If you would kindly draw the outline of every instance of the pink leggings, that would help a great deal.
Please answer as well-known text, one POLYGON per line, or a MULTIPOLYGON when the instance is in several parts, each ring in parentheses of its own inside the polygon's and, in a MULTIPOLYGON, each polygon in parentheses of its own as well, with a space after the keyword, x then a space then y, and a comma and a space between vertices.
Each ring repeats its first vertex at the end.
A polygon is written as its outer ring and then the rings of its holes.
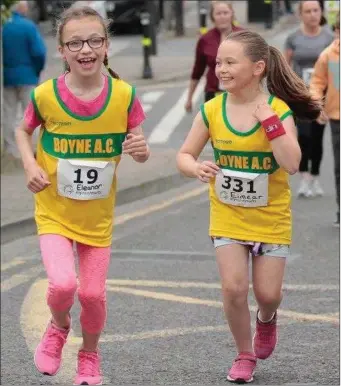
MULTIPOLYGON (((81 310, 80 321, 83 331, 92 334, 100 333, 104 327, 106 319, 106 289, 105 285, 110 261, 110 247, 94 247, 79 243, 76 243, 79 260, 79 281, 78 296, 81 306, 81 310)), ((52 310, 59 311, 66 311, 70 309, 74 302, 74 296, 77 290, 77 278, 75 266, 75 260, 73 248, 73 241, 63 236, 52 234, 40 235, 40 245, 43 262, 47 273, 49 285, 47 295, 47 303, 52 310)))

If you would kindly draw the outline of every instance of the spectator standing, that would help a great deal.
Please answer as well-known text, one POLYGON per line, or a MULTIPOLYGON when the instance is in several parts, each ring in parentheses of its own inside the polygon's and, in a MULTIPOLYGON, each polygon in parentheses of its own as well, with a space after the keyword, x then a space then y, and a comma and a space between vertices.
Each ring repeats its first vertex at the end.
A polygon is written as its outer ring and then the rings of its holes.
POLYGON ((339 68, 340 64, 340 18, 338 14, 334 27, 335 39, 333 43, 323 51, 315 65, 310 86, 312 93, 321 99, 325 95, 324 112, 318 121, 324 122, 328 119, 330 122, 334 160, 334 172, 336 188, 336 194, 338 209, 336 219, 334 225, 340 227, 340 72, 339 68))
POLYGON ((46 61, 46 47, 44 41, 36 24, 27 18, 29 7, 27 1, 20 1, 14 6, 10 17, 3 26, 2 31, 3 59, 3 111, 4 115, 3 119, 4 151, 13 157, 19 159, 20 155, 16 145, 15 134, 16 120, 19 108, 23 110, 30 100, 30 94, 34 87, 38 85, 40 76, 46 61))
MULTIPOLYGON (((287 39, 285 45, 285 55, 287 60, 292 66, 295 72, 309 85, 314 66, 319 56, 323 50, 331 44, 334 39, 332 32, 329 28, 325 28, 321 26, 322 18, 322 10, 319 1, 299 1, 299 12, 302 23, 299 29, 290 34, 287 39)), ((322 196, 324 192, 319 182, 320 167, 323 153, 323 137, 325 125, 315 121, 306 121, 298 119, 296 121, 298 132, 299 143, 302 151, 302 157, 299 170, 301 174, 301 182, 297 194, 302 197, 322 196)))
POLYGON ((215 26, 205 34, 200 37, 197 44, 195 56, 195 61, 192 72, 187 101, 185 105, 186 112, 192 112, 192 101, 193 95, 202 76, 207 68, 205 92, 205 101, 212 99, 215 95, 223 90, 215 74, 216 61, 216 57, 219 45, 230 33, 243 29, 235 25, 234 10, 230 2, 224 1, 215 1, 211 3, 210 18, 214 25, 215 26))

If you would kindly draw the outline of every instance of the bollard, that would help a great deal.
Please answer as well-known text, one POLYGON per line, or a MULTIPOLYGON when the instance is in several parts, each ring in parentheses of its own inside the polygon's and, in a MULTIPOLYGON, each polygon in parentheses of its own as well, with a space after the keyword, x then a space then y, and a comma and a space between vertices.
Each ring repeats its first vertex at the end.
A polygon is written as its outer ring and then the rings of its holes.
POLYGON ((178 0, 173 0, 176 1, 172 4, 174 4, 175 22, 175 35, 178 36, 184 36, 184 12, 183 8, 184 6, 182 1, 178 0))
POLYGON ((201 6, 199 10, 200 18, 200 28, 199 30, 201 35, 205 34, 206 33, 208 29, 207 28, 206 17, 207 19, 207 10, 205 6, 201 6))
POLYGON ((141 23, 143 30, 143 35, 142 42, 144 58, 143 70, 143 74, 142 75, 143 79, 149 79, 153 78, 152 69, 151 70, 150 59, 150 50, 152 43, 152 41, 150 35, 150 13, 148 12, 142 12, 140 18, 141 16, 141 23))
POLYGON ((265 12, 264 11, 265 21, 265 28, 267 29, 271 29, 273 25, 273 7, 272 0, 264 0, 265 12))

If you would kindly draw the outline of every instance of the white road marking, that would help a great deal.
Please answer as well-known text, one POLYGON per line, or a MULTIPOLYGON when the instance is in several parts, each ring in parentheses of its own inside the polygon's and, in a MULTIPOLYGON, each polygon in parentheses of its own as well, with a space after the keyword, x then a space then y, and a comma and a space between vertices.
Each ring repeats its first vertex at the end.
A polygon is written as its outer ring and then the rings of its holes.
MULTIPOLYGON (((134 334, 103 334, 100 339, 100 342, 104 343, 123 342, 150 339, 164 338, 180 336, 191 334, 211 332, 225 332, 228 338, 232 339, 231 335, 226 324, 222 325, 212 326, 184 327, 180 327, 172 329, 158 330, 141 332, 134 334)), ((297 323, 297 321, 291 320, 282 320, 278 322, 278 325, 285 325, 297 323)), ((82 343, 82 337, 73 337, 72 342, 80 344, 82 343)), ((256 326, 253 320, 251 323, 253 329, 256 326)))
MULTIPOLYGON (((149 144, 161 144, 166 143, 172 134, 178 126, 186 114, 184 106, 186 102, 189 90, 185 89, 179 99, 176 103, 163 117, 153 130, 148 139, 149 144)), ((205 81, 201 80, 198 85, 195 93, 193 97, 193 107, 202 95, 204 88, 204 82, 205 81)))
POLYGON ((141 103, 143 110, 145 113, 149 112, 152 108, 153 106, 150 104, 141 103))
POLYGON ((144 93, 143 94, 141 97, 142 102, 147 103, 154 103, 158 101, 164 93, 164 91, 152 91, 144 93))
POLYGON ((108 52, 108 58, 110 58, 114 55, 125 49, 129 47, 131 43, 128 41, 122 41, 114 39, 112 40, 111 40, 108 52))

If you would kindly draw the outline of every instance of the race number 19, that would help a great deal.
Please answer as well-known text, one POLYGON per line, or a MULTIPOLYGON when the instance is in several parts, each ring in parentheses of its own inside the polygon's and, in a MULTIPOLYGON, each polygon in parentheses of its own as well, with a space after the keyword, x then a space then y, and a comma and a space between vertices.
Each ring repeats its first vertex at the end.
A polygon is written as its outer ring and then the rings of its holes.
MULTIPOLYGON (((86 174, 87 180, 86 184, 93 184, 97 181, 98 177, 98 171, 95 169, 89 169, 86 174)), ((82 169, 78 169, 73 172, 76 174, 76 179, 72 182, 83 184, 84 181, 82 179, 82 169)))

